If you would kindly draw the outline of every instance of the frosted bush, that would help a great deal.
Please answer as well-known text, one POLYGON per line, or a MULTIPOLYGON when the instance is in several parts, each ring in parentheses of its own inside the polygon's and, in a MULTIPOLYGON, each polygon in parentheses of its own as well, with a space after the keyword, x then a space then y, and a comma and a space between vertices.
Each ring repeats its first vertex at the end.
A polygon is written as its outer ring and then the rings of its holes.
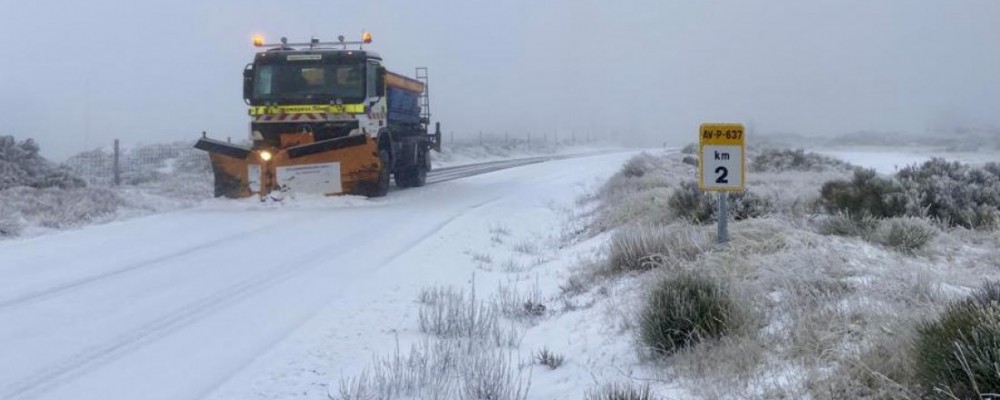
POLYGON ((756 172, 814 171, 818 172, 831 170, 846 171, 853 169, 854 167, 843 161, 830 157, 811 152, 806 152, 801 149, 766 149, 751 159, 750 170, 756 172))
POLYGON ((936 236, 937 230, 929 223, 925 220, 919 218, 907 217, 889 219, 881 222, 873 235, 873 241, 896 250, 909 253, 922 248, 936 236))
POLYGON ((711 245, 711 241, 706 231, 695 227, 679 225, 669 226, 628 226, 620 228, 611 239, 607 271, 611 273, 634 271, 642 271, 660 267, 675 267, 682 263, 694 260, 711 245))
POLYGON ((621 383, 615 382, 616 383, 606 384, 598 388, 592 389, 585 394, 585 400, 653 400, 658 399, 652 393, 648 385, 639 385, 628 382, 621 383))
POLYGON ((515 347, 520 342, 520 333, 515 326, 500 319, 501 310, 497 301, 489 302, 477 298, 474 290, 468 295, 462 290, 449 287, 433 289, 435 294, 422 294, 421 299, 425 302, 418 314, 420 332, 432 335, 444 339, 465 339, 486 341, 495 346, 515 347))
POLYGON ((868 216, 864 216, 856 218, 844 213, 836 213, 838 214, 828 216, 820 220, 817 226, 819 233, 826 235, 832 235, 852 237, 870 238, 879 225, 879 220, 868 216))
POLYGON ((1000 316, 1000 297, 996 297, 998 283, 990 282, 970 298, 952 303, 937 320, 922 324, 918 329, 918 338, 915 348, 915 370, 918 381, 922 383, 927 393, 932 394, 931 398, 968 399, 995 398, 992 394, 1000 393, 1000 316))
POLYGON ((78 226, 88 223, 112 217, 117 209, 124 204, 122 199, 109 189, 96 188, 59 189, 55 188, 39 189, 20 187, 16 188, 0 191, 0 200, 6 210, 14 210, 26 220, 32 221, 41 226, 52 228, 62 228, 78 226))
POLYGON ((662 280, 649 294, 640 317, 639 332, 639 339, 646 349, 657 355, 671 355, 680 349, 692 346, 704 340, 719 338, 736 330, 741 318, 738 314, 739 309, 722 286, 714 280, 705 276, 688 273, 685 273, 662 280))
POLYGON ((910 215, 924 215, 944 221, 952 225, 974 228, 995 228, 1000 222, 1000 174, 1000 168, 995 164, 989 164, 981 168, 973 168, 965 164, 935 158, 920 165, 909 166, 899 171, 896 175, 899 180, 906 187, 910 200, 910 215))
POLYGON ((77 188, 85 186, 85 182, 72 174, 67 170, 47 160, 39 155, 39 147, 31 138, 20 142, 16 141, 13 136, 0 136, 0 190, 21 186, 36 188, 77 188))
POLYGON ((423 341, 413 346, 408 354, 401 353, 398 348, 394 354, 387 356, 377 356, 370 367, 355 378, 341 380, 337 397, 331 398, 343 400, 394 400, 398 399, 449 400, 457 399, 470 400, 488 399, 493 400, 526 400, 530 383, 530 377, 525 377, 518 367, 513 350, 494 349, 474 341, 452 340, 423 341))
MULTIPOLYGON (((696 224, 703 224, 715 221, 719 203, 717 196, 713 193, 702 192, 697 183, 693 181, 684 181, 669 199, 668 204, 675 215, 696 224)), ((753 218, 757 218, 774 212, 774 206, 770 201, 750 191, 729 194, 729 216, 738 221, 753 218)))
POLYGON ((904 187, 895 180, 878 176, 874 170, 856 170, 854 176, 850 181, 842 180, 831 181, 824 183, 821 189, 819 202, 821 207, 831 213, 844 213, 856 218, 866 217, 885 218, 905 215, 907 211, 907 203, 904 187))
POLYGON ((4 207, 0 207, 0 238, 7 237, 15 237, 21 234, 24 226, 18 217, 12 212, 7 211, 4 207))

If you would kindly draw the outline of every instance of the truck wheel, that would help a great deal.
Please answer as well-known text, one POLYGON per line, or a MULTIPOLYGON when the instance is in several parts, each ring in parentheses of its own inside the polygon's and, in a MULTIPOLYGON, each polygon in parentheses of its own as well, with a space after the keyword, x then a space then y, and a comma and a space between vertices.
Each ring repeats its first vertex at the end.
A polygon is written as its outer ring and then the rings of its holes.
POLYGON ((378 179, 374 184, 368 196, 369 197, 383 197, 388 193, 391 180, 391 160, 388 151, 384 150, 379 150, 380 167, 378 179))
POLYGON ((420 187, 425 185, 428 169, 428 155, 426 149, 422 149, 420 155, 420 161, 418 161, 417 165, 402 171, 397 172, 395 175, 396 186, 400 187, 420 187))

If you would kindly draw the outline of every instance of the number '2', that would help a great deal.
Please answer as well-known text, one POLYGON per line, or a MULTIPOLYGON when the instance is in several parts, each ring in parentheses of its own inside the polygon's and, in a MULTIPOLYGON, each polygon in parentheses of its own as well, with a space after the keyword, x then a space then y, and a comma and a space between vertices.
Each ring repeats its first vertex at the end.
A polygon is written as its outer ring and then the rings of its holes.
POLYGON ((715 173, 719 175, 716 180, 715 182, 721 184, 727 184, 729 183, 728 178, 728 169, 725 167, 720 166, 715 169, 715 173))

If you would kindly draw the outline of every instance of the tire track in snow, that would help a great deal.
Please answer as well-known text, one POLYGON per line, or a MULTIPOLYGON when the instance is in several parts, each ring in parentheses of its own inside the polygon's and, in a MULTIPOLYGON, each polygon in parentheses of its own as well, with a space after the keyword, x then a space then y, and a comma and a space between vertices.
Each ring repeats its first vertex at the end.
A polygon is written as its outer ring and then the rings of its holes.
MULTIPOLYGON (((254 294, 259 293, 307 271, 331 261, 324 254, 339 253, 341 249, 323 242, 311 250, 253 277, 189 304, 102 344, 93 346, 38 370, 27 377, 6 387, 0 394, 0 399, 29 399, 50 391, 100 366, 120 358, 217 312, 254 294)), ((434 225, 399 249, 378 259, 377 268, 385 265, 411 249, 466 213, 479 209, 500 199, 495 198, 472 205, 434 225)), ((359 240, 377 240, 380 230, 372 229, 359 240)))
POLYGON ((132 263, 124 267, 59 284, 4 300, 0 300, 0 312, 20 306, 55 297, 75 291, 105 280, 138 271, 164 264, 168 261, 200 252, 213 247, 250 236, 282 226, 288 225, 290 221, 283 221, 270 224, 200 244, 188 247, 156 257, 132 263))
POLYGON ((195 322, 243 298, 266 289, 325 262, 324 254, 340 250, 328 243, 324 243, 309 251, 253 277, 244 280, 171 312, 103 344, 94 346, 39 370, 27 378, 8 386, 0 395, 1 399, 19 399, 30 398, 52 389, 85 373, 89 369, 117 359, 143 346, 195 322))
MULTIPOLYGON (((125 267, 67 282, 0 301, 0 311, 52 298, 81 289, 101 281, 163 264, 168 261, 202 251, 218 245, 249 236, 281 226, 288 226, 290 221, 284 221, 272 224, 183 249, 153 258, 133 263, 125 267)), ((535 157, 512 160, 504 160, 442 168, 429 172, 428 184, 437 183, 484 174, 501 170, 556 160, 584 157, 612 153, 609 151, 564 155, 535 157)))
POLYGON ((608 151, 600 151, 584 153, 547 156, 534 157, 511 160, 503 160, 490 162, 448 167, 433 170, 429 173, 428 180, 428 184, 437 183, 479 175, 506 169, 552 161, 609 154, 620 152, 617 150, 612 150, 608 151))

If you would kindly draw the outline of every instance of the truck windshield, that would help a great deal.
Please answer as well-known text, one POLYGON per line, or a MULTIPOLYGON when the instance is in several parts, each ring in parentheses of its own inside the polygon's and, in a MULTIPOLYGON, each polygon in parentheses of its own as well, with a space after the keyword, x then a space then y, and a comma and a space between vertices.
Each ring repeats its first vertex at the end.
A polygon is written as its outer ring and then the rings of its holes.
POLYGON ((254 98, 259 101, 290 102, 325 102, 337 99, 347 102, 361 102, 365 96, 364 73, 364 64, 277 63, 257 65, 254 86, 254 98))

